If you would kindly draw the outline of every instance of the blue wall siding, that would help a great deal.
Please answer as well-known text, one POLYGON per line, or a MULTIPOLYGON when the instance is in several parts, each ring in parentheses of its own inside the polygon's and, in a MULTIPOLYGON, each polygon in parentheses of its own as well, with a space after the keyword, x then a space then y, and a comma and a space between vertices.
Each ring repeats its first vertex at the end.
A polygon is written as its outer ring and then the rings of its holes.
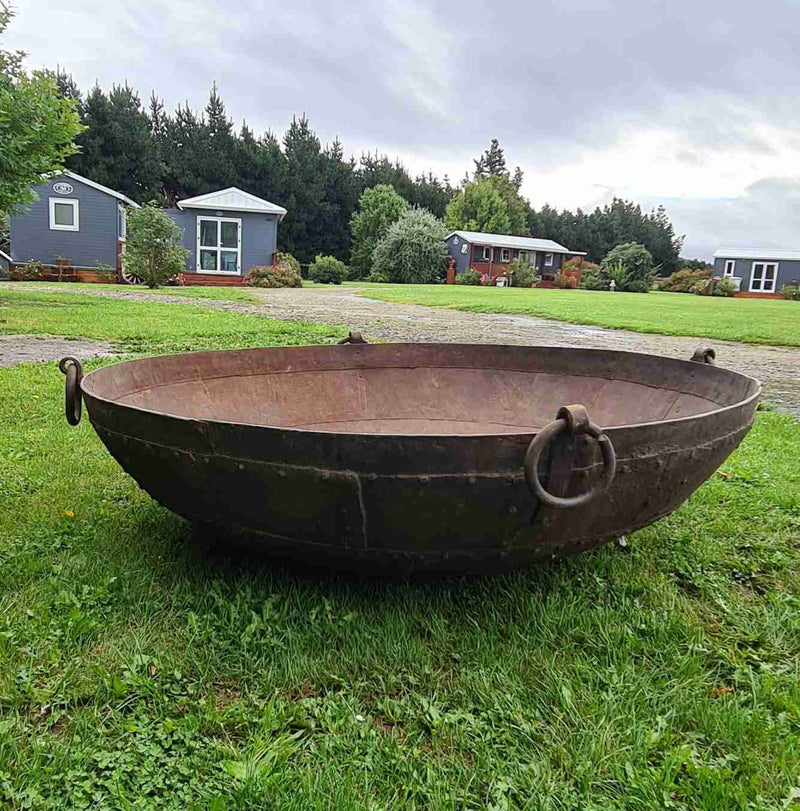
POLYGON ((11 256, 14 262, 23 263, 33 259, 45 264, 53 264, 59 256, 69 259, 74 267, 93 268, 102 263, 113 267, 117 266, 117 212, 118 200, 112 196, 66 176, 56 176, 47 183, 36 187, 37 199, 24 211, 10 217, 11 256), (79 231, 51 230, 49 222, 49 201, 50 197, 62 200, 79 200, 79 231), (65 196, 52 191, 53 184, 60 181, 69 182, 73 187, 73 192, 65 196))
POLYGON ((470 256, 470 244, 460 237, 452 236, 447 240, 447 247, 449 256, 455 259, 456 276, 459 275, 469 268, 470 256), (463 245, 467 245, 467 253, 463 254, 461 253, 463 245), (454 243, 455 238, 458 242, 454 243))
POLYGON ((243 276, 254 266, 271 264, 277 245, 277 216, 245 212, 220 211, 200 209, 169 209, 165 211, 180 227, 183 235, 182 246, 190 252, 187 262, 187 272, 197 272, 196 244, 197 236, 197 216, 224 217, 242 220, 241 244, 242 245, 241 270, 243 276))
MULTIPOLYGON (((767 257, 763 260, 736 259, 734 276, 742 278, 740 289, 743 292, 750 292, 753 261, 777 262, 778 266, 776 287, 774 292, 779 293, 784 285, 800 282, 800 261, 772 260, 767 257)), ((720 276, 724 274, 726 258, 715 258, 713 276, 720 276)))

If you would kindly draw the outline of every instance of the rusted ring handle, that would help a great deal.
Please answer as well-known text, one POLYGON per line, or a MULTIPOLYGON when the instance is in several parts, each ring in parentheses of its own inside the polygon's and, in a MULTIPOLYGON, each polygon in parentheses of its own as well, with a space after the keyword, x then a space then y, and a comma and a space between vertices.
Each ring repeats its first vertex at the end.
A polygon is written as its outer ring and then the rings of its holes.
POLYGON ((362 332, 356 332, 350 331, 347 337, 342 339, 337 342, 338 345, 351 344, 369 344, 363 337, 362 332))
POLYGON ((711 348, 698 347, 694 352, 691 360, 695 362, 705 363, 714 366, 716 355, 715 349, 711 348))
POLYGON ((559 508, 571 508, 586 505, 608 488, 615 475, 616 469, 616 455, 611 441, 601 428, 589 420, 584 406, 570 406, 559 410, 557 418, 538 432, 529 445, 524 462, 524 470, 527 483, 532 492, 547 505, 559 508), (603 476, 587 492, 571 497, 555 496, 543 488, 538 475, 538 465, 540 457, 547 444, 564 431, 570 431, 576 434, 586 434, 597 440, 603 459, 603 476))
POLYGON ((66 356, 60 360, 58 364, 60 371, 66 375, 65 388, 65 414, 67 422, 73 426, 78 425, 81 419, 82 411, 82 397, 80 385, 83 375, 83 368, 80 360, 72 356, 66 356))

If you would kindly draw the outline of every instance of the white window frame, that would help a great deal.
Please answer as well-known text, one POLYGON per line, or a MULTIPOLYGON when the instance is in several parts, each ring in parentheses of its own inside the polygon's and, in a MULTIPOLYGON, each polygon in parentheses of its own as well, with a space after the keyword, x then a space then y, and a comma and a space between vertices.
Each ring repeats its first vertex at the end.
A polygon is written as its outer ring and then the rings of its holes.
POLYGON ((750 281, 749 292, 753 292, 774 293, 777 285, 779 266, 779 262, 759 261, 754 261, 752 264, 750 281), (770 266, 774 267, 774 274, 772 280, 772 285, 770 289, 766 289, 764 285, 766 281, 766 269, 770 266), (761 287, 756 288, 754 285, 756 281, 755 272, 757 266, 761 265, 763 269, 760 279, 761 287))
POLYGON ((501 248, 501 254, 500 259, 501 263, 506 263, 510 262, 511 256, 511 250, 508 248, 501 248))
POLYGON ((736 261, 735 259, 726 259, 724 264, 723 277, 734 277, 735 273, 736 261))
POLYGON ((126 241, 127 231, 126 210, 124 204, 120 203, 118 205, 118 228, 120 225, 118 240, 124 242, 126 241))
POLYGON ((483 261, 492 261, 493 257, 493 251, 492 247, 487 246, 483 246, 483 261))
POLYGON ((49 230, 74 231, 79 231, 79 200, 75 198, 55 198, 51 197, 49 200, 49 230), (72 206, 73 210, 73 225, 63 225, 55 223, 55 205, 58 203, 72 206))
POLYGON ((547 267, 552 267, 554 263, 554 253, 545 253, 545 257, 544 264, 547 267))
POLYGON ((241 275, 242 267, 241 257, 242 235, 242 218, 236 218, 220 217, 204 215, 198 215, 196 225, 196 272, 205 274, 228 275, 241 275), (220 256, 221 251, 237 251, 237 271, 232 271, 219 269, 215 270, 204 269, 201 265, 201 250, 213 250, 217 252, 218 260, 217 265, 221 267, 220 256), (224 221, 237 223, 238 231, 237 248, 221 246, 221 225, 224 221), (212 221, 217 223, 217 246, 201 245, 201 221, 212 221))

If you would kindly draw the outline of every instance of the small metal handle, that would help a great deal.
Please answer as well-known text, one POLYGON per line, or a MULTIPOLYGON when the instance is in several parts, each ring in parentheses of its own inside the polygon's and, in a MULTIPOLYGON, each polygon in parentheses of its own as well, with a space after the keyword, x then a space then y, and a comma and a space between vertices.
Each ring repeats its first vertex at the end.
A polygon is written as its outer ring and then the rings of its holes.
POLYGON ((347 337, 342 339, 337 342, 338 345, 351 344, 369 344, 363 337, 362 332, 356 332, 350 331, 347 337))
POLYGON ((73 426, 78 425, 81 419, 82 411, 82 395, 80 386, 83 375, 83 368, 81 362, 73 356, 66 356, 60 360, 58 365, 61 372, 66 375, 65 388, 65 414, 67 422, 73 426))
POLYGON ((612 442, 599 426, 590 421, 585 407, 581 405, 571 405, 559 409, 556 419, 538 432, 529 445, 524 462, 525 477, 529 487, 538 498, 550 506, 561 508, 571 508, 587 504, 608 488, 615 475, 616 467, 616 457, 612 442), (586 434, 594 438, 600 447, 604 464, 602 477, 587 492, 571 497, 562 497, 554 495, 545 490, 538 477, 538 462, 546 445, 565 430, 575 434, 586 434))
POLYGON ((709 364, 710 365, 715 365, 716 351, 712 348, 698 347, 694 352, 691 361, 709 364))

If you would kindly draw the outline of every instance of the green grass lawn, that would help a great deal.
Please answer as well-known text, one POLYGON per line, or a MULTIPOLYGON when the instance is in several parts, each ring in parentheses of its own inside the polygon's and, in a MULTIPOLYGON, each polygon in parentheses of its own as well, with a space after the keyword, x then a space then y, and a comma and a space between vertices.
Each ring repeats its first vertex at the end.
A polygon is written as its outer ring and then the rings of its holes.
MULTIPOLYGON (((791 417, 762 411, 752 432, 726 465, 678 513, 630 537, 627 548, 612 546, 550 566, 491 579, 413 585, 305 575, 270 566, 202 556, 190 546, 188 525, 148 498, 107 454, 86 419, 74 430, 63 419, 63 377, 52 363, 0 369, 0 701, 0 805, 12 808, 329 809, 626 809, 777 809, 800 794, 800 428, 791 417)), ((204 348, 212 339, 228 346, 299 340, 312 328, 328 339, 342 330, 272 323, 183 305, 153 305, 92 299, 3 293, 2 329, 47 326, 61 334, 112 338, 126 346, 204 348)))
POLYGON ((778 300, 718 298, 672 293, 633 294, 578 290, 495 288, 442 285, 387 285, 352 283, 363 290, 363 296, 390 302, 452 308, 472 312, 526 314, 568 322, 641 332, 704 337, 722 340, 800 346, 800 307, 797 302, 778 300))
POLYGON ((276 345, 324 343, 348 334, 346 328, 301 322, 285 322, 245 313, 230 312, 194 306, 159 302, 123 300, 66 293, 30 292, 26 289, 0 289, 0 334, 49 334, 108 340, 120 351, 164 354, 189 350, 276 345))
POLYGON ((153 290, 143 285, 134 285, 79 283, 33 282, 14 282, 11 289, 29 292, 41 291, 44 286, 61 293, 84 291, 88 292, 109 291, 120 293, 137 295, 148 294, 166 295, 197 299, 206 299, 252 303, 256 303, 261 300, 248 288, 228 286, 163 286, 153 290))

